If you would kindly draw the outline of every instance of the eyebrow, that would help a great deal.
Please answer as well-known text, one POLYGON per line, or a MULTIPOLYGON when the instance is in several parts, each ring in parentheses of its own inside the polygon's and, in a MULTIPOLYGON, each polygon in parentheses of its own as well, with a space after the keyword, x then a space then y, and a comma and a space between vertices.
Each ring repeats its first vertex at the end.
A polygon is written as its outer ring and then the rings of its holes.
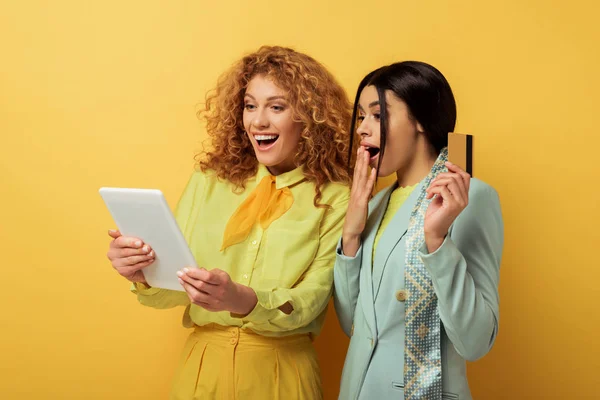
MULTIPOLYGON (((374 101, 370 103, 369 102, 368 108, 372 108, 372 107, 380 105, 379 100, 375 101, 374 101)), ((359 104, 358 107, 360 110, 364 111, 363 107, 359 104)))
MULTIPOLYGON (((287 98, 285 96, 279 95, 277 96, 272 96, 268 98, 267 97, 267 101, 271 101, 280 99, 282 100, 286 100, 287 102, 287 98)), ((250 94, 248 93, 247 93, 244 95, 251 98, 254 100, 256 100, 256 98, 250 94)))

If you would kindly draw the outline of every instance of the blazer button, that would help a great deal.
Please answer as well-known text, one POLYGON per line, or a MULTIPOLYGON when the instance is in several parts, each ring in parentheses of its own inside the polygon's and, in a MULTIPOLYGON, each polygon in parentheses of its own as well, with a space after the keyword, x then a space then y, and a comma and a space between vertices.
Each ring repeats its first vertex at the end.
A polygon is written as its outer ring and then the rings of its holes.
POLYGON ((404 302, 407 300, 408 296, 408 292, 405 290, 399 290, 397 291, 396 292, 396 299, 400 302, 404 302))

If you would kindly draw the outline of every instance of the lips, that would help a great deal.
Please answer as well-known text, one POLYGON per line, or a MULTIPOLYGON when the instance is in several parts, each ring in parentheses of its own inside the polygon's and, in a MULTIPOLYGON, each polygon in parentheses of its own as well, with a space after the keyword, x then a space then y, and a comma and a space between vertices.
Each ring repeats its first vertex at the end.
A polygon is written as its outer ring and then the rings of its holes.
POLYGON ((278 134, 265 133, 263 134, 253 134, 253 136, 257 143, 259 149, 262 150, 267 150, 273 146, 277 140, 278 140, 279 136, 278 134))
POLYGON ((380 152, 380 148, 376 145, 364 142, 361 142, 361 146, 365 148, 368 152, 370 156, 371 161, 372 160, 376 158, 380 152))

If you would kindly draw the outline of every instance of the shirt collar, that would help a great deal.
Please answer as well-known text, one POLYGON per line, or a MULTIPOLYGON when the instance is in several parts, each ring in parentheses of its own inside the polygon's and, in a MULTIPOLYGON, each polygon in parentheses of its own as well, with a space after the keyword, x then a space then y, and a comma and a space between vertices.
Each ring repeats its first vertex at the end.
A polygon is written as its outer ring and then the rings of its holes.
MULTIPOLYGON (((303 167, 298 167, 281 175, 276 176, 276 189, 280 189, 282 188, 291 186, 300 182, 306 179, 303 167)), ((266 176, 272 175, 264 164, 259 164, 257 175, 256 175, 258 183, 266 176)))

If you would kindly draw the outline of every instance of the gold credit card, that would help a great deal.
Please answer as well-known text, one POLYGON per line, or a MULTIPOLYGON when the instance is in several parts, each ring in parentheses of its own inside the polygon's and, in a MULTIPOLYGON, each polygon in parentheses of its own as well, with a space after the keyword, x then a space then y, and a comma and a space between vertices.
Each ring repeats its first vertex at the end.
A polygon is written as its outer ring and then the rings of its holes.
POLYGON ((460 167, 472 176, 473 176, 472 135, 455 133, 449 133, 448 138, 448 157, 450 162, 460 167))

